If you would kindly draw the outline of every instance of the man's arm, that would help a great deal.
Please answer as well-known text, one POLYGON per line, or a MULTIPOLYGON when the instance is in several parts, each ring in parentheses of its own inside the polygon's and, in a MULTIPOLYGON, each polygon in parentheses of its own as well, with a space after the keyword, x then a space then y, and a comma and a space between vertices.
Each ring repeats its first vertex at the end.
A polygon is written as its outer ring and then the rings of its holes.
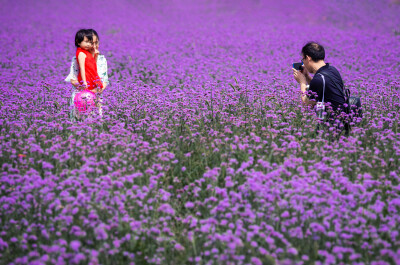
POLYGON ((307 85, 303 84, 300 84, 301 94, 301 98, 302 102, 306 105, 310 105, 313 106, 315 105, 315 101, 311 101, 308 95, 308 92, 307 85))
MULTIPOLYGON (((301 95, 301 99, 304 104, 307 105, 311 105, 311 106, 315 105, 315 102, 311 101, 310 100, 307 94, 308 93, 307 84, 307 77, 301 72, 293 68, 292 67, 294 77, 296 81, 300 84, 301 95)), ((308 74, 307 73, 308 78, 310 78, 308 74)))

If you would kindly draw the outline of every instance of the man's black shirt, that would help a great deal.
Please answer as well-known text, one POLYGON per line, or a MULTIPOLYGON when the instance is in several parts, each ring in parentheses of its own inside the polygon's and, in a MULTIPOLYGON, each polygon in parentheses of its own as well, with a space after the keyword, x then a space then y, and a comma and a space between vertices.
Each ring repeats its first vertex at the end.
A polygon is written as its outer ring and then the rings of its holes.
POLYGON ((344 93, 343 90, 344 86, 343 81, 338 71, 335 67, 331 66, 327 62, 327 64, 319 69, 318 70, 311 81, 309 89, 312 92, 317 93, 317 97, 311 96, 310 99, 316 99, 316 101, 322 101, 323 93, 323 80, 320 74, 324 75, 325 81, 325 89, 324 102, 330 102, 333 109, 334 110, 345 103, 344 93))

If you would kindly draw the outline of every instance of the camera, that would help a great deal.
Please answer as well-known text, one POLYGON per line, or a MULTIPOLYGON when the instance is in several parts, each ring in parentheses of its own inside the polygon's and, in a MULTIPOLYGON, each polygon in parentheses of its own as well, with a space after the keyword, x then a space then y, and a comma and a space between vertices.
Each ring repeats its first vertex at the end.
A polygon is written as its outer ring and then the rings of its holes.
POLYGON ((293 63, 293 68, 297 70, 302 71, 303 69, 303 63, 301 62, 299 63, 293 63))

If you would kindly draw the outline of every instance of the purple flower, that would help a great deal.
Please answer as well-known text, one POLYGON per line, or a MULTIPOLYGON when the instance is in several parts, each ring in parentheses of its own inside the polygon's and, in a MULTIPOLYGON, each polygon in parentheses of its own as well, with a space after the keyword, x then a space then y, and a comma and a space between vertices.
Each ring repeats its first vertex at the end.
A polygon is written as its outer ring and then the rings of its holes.
POLYGON ((70 242, 70 247, 73 251, 78 252, 81 245, 81 243, 79 241, 75 240, 70 242))
POLYGON ((257 265, 262 265, 263 264, 261 260, 260 259, 256 257, 252 257, 251 259, 251 263, 257 265))
POLYGON ((159 212, 162 212, 166 214, 173 215, 175 214, 175 210, 172 208, 170 204, 162 204, 158 209, 159 212))
POLYGON ((192 208, 196 205, 192 202, 186 202, 185 205, 186 208, 192 208))
POLYGON ((176 243, 174 247, 176 250, 181 251, 182 251, 186 249, 181 245, 182 244, 176 243))

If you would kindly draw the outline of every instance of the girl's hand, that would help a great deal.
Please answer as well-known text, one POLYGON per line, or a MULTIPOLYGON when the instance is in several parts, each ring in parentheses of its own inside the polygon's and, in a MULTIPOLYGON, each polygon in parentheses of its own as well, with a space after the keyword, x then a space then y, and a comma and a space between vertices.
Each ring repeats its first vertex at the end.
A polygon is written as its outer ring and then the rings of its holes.
POLYGON ((87 85, 82 84, 76 87, 79 91, 82 91, 88 88, 87 85))

